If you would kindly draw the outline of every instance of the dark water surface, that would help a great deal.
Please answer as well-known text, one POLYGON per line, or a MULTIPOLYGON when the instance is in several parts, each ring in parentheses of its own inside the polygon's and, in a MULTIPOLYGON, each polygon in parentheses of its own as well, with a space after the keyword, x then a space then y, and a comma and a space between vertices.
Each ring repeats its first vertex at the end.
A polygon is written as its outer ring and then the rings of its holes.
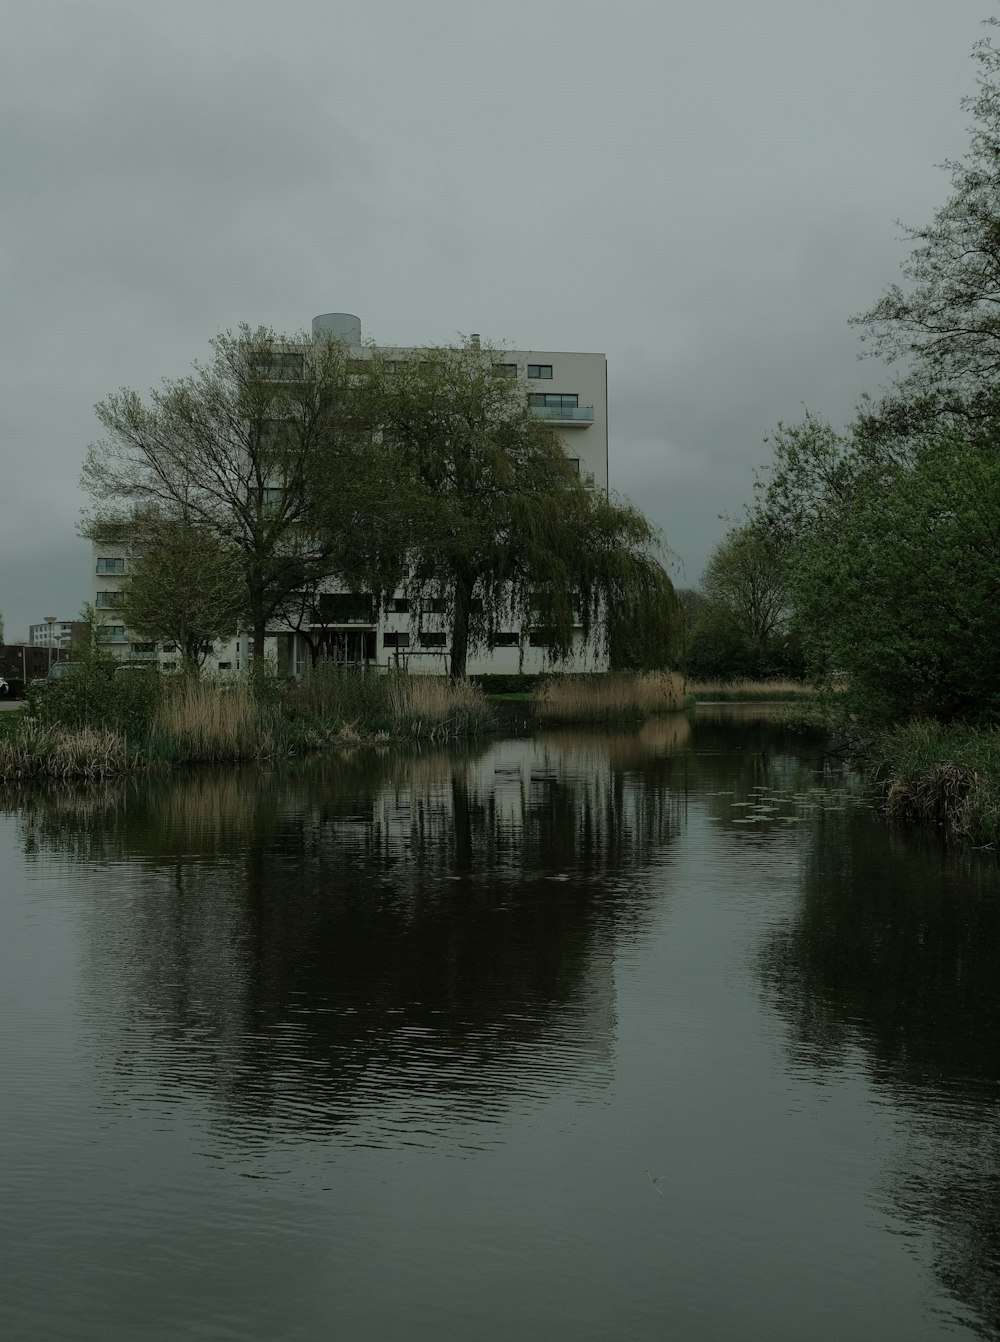
POLYGON ((730 709, 624 732, 566 731, 460 751, 371 754, 272 772, 245 771, 0 798, 0 1339, 52 1339, 406 1339, 677 1339, 687 1341, 1000 1338, 1000 882, 994 856, 954 854, 884 828, 814 744, 730 709))

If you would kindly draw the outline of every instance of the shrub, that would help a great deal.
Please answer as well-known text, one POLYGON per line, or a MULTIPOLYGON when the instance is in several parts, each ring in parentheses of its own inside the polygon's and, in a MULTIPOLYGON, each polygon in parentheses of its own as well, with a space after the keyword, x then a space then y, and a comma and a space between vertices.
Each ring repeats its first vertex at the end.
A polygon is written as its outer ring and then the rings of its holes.
POLYGON ((74 673, 53 681, 32 685, 29 690, 29 703, 32 714, 41 724, 75 728, 85 727, 119 732, 130 744, 140 744, 148 735, 162 698, 162 681, 157 670, 130 670, 116 673, 113 665, 92 659, 75 663, 74 673))

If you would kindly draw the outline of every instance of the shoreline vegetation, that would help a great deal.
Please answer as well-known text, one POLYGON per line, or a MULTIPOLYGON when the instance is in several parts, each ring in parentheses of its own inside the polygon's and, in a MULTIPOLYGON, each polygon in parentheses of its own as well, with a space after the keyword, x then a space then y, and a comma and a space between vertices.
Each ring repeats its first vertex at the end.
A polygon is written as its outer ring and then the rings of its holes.
POLYGON ((681 675, 670 672, 531 678, 528 693, 491 696, 472 681, 399 674, 388 675, 320 669, 297 681, 283 682, 268 673, 237 680, 168 678, 138 669, 113 673, 99 663, 84 663, 76 674, 31 690, 25 709, 0 717, 0 782, 99 779, 152 769, 272 760, 320 752, 417 741, 440 742, 473 737, 502 729, 504 700, 523 702, 527 718, 539 725, 582 722, 637 723, 654 714, 679 711, 685 707, 685 683, 681 675))
POLYGON ((1000 727, 977 728, 960 722, 945 724, 929 719, 916 719, 908 723, 887 728, 854 745, 854 757, 882 812, 892 822, 935 829, 946 839, 994 849, 1000 842, 1000 727))
POLYGON ((249 763, 413 742, 442 743, 504 730, 515 708, 520 726, 573 724, 636 725, 651 717, 704 706, 776 705, 778 721, 789 729, 839 737, 888 821, 937 831, 945 839, 987 848, 1000 845, 1000 729, 919 719, 866 732, 844 718, 846 707, 807 683, 791 681, 687 681, 677 672, 623 673, 583 676, 524 677, 524 690, 516 689, 512 676, 495 685, 402 674, 378 675, 321 669, 287 684, 270 675, 233 680, 167 678, 137 670, 112 675, 96 662, 54 684, 32 689, 24 709, 0 715, 0 783, 88 780, 190 766, 249 763))

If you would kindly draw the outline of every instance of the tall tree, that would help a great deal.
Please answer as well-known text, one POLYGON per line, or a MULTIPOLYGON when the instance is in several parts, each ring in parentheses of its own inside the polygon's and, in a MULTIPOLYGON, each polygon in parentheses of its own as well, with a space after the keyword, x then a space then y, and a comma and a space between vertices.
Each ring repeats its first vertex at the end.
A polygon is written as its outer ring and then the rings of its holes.
POLYGON ((366 568, 374 545, 373 514, 390 500, 378 482, 379 453, 372 451, 353 396, 351 365, 346 348, 336 341, 280 337, 271 329, 243 326, 212 341, 212 359, 185 378, 166 382, 145 400, 128 388, 107 397, 95 408, 107 436, 88 450, 82 475, 98 521, 126 521, 154 509, 166 516, 182 516, 226 553, 238 555, 242 604, 252 633, 254 659, 262 659, 268 623, 289 595, 315 577, 366 568))
POLYGON ((581 629, 585 640, 608 636, 607 610, 626 604, 662 625, 674 593, 660 560, 658 535, 637 510, 584 489, 551 426, 533 416, 519 383, 498 371, 505 365, 500 352, 471 343, 459 347, 426 349, 400 357, 375 349, 365 362, 364 399, 370 421, 378 424, 382 441, 395 464, 400 540, 408 570, 407 589, 414 611, 432 597, 451 626, 451 676, 464 677, 470 649, 489 644, 496 632, 511 625, 543 631, 552 660, 566 659, 573 647, 575 629, 581 629))
MULTIPOLYGON (((1000 379, 1000 52, 989 33, 974 46, 973 55, 978 67, 976 92, 963 100, 963 109, 972 115, 971 140, 966 156, 943 164, 951 178, 952 193, 927 226, 904 226, 904 235, 914 246, 902 269, 908 285, 893 284, 871 310, 854 319, 873 353, 891 360, 904 360, 912 366, 911 385, 943 384, 975 394, 1000 379)), ((985 20, 991 30, 999 25, 995 17, 985 20)))

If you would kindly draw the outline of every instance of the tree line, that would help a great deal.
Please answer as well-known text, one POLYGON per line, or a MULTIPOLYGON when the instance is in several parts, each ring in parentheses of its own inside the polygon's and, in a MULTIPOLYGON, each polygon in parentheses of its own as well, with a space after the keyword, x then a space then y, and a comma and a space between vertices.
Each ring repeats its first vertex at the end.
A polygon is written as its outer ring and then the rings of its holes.
POLYGON ((977 68, 976 92, 962 101, 973 122, 966 156, 946 164, 951 193, 928 225, 904 230, 912 246, 900 284, 893 284, 870 310, 851 320, 861 333, 865 352, 879 355, 902 370, 887 390, 874 398, 862 398, 851 422, 840 432, 810 412, 797 424, 780 424, 771 439, 772 459, 758 476, 753 502, 712 556, 688 639, 688 654, 710 659, 728 637, 731 652, 765 668, 783 658, 819 678, 838 675, 854 708, 872 722, 917 715, 990 722, 1000 713, 1000 455, 1000 58, 990 20, 973 53, 977 68))
POLYGON ((122 618, 140 636, 177 643, 188 666, 197 666, 211 642, 247 629, 255 661, 263 659, 266 634, 277 628, 301 631, 317 652, 316 629, 329 622, 330 593, 359 594, 376 610, 402 590, 412 612, 433 605, 449 629, 451 675, 464 677, 470 650, 491 646, 501 630, 541 630, 552 662, 568 658, 578 632, 588 644, 603 646, 616 666, 665 666, 675 649, 682 620, 657 529, 628 501, 585 487, 551 425, 534 416, 503 352, 473 343, 394 354, 371 346, 360 352, 330 338, 284 337, 269 329, 243 327, 212 340, 210 360, 143 397, 128 388, 107 397, 95 407, 105 435, 86 452, 82 480, 91 500, 86 534, 130 544, 133 555, 121 597, 122 618))

